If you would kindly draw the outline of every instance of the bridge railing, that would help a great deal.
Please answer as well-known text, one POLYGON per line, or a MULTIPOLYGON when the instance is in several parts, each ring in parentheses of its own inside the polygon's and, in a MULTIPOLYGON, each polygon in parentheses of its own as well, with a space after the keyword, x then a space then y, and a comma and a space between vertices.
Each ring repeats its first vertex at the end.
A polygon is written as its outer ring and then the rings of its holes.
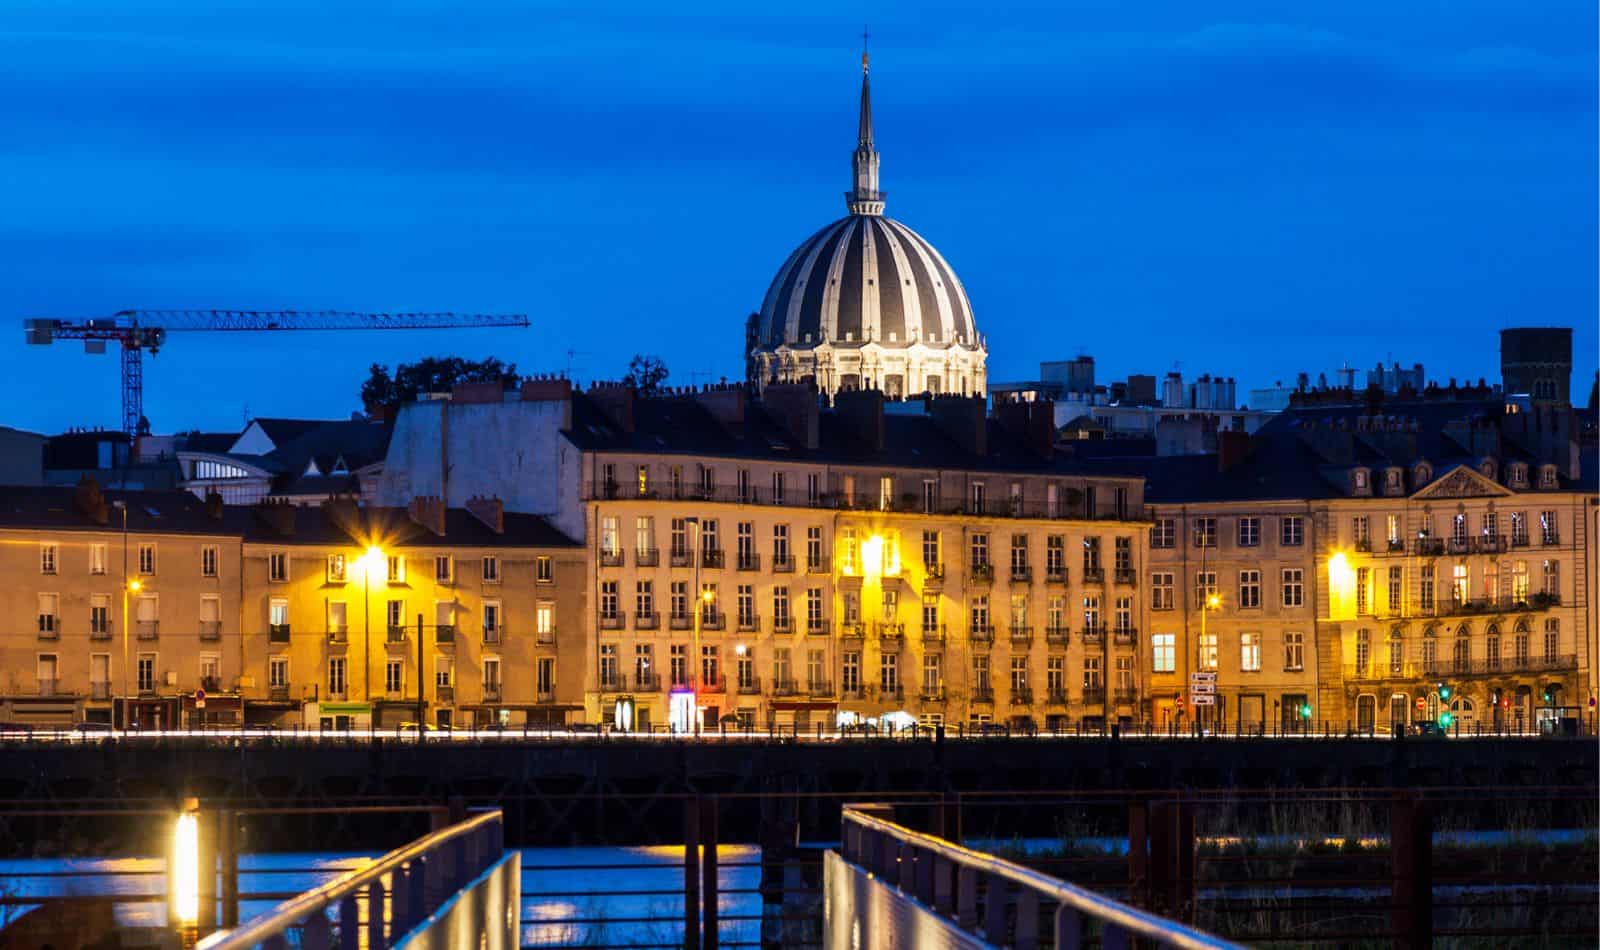
MULTIPOLYGON (((347 873, 284 902, 264 914, 229 931, 219 932, 199 942, 197 950, 244 950, 248 948, 326 950, 335 946, 379 950, 393 946, 421 927, 448 914, 473 884, 503 862, 519 865, 517 852, 505 852, 502 812, 498 809, 484 812, 431 833, 380 858, 367 867, 347 873)), ((497 919, 492 911, 484 923, 491 932, 497 919)), ((506 915, 504 907, 498 909, 498 922, 503 925, 506 915)), ((503 941, 491 940, 490 947, 501 946, 503 941)))
MULTIPOLYGON (((977 938, 985 945, 1031 950, 1041 947, 1078 950, 1092 931, 1098 931, 1098 943, 1105 948, 1128 948, 1135 939, 1142 946, 1213 950, 1240 946, 1182 924, 1143 911, 1006 860, 892 822, 892 805, 848 805, 843 810, 842 859, 919 902, 945 926, 953 925, 969 938, 977 938), (1041 921, 1048 917, 1050 931, 1041 934, 1041 921)), ((917 925, 904 923, 904 907, 868 914, 867 928, 917 925)), ((837 910, 846 904, 855 913, 854 901, 833 899, 837 892, 829 882, 830 906, 837 910)), ((874 942, 888 935, 871 933, 874 942)), ((824 926, 832 930, 836 922, 829 920, 824 926)))

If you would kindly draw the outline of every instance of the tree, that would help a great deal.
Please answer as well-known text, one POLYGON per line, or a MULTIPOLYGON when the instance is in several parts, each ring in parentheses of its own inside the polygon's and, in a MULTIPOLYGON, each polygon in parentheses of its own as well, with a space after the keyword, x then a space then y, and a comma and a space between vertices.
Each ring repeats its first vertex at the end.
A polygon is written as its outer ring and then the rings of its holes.
POLYGON ((632 359, 624 382, 641 394, 650 394, 656 392, 668 377, 669 373, 667 366, 659 357, 637 353, 632 359))
POLYGON ((447 392, 462 383, 496 381, 505 386, 515 383, 518 378, 515 363, 508 364, 492 357, 477 362, 453 357, 428 357, 417 362, 399 364, 393 374, 385 365, 375 363, 371 365, 368 379, 362 385, 360 395, 365 411, 372 416, 380 415, 385 408, 413 400, 421 393, 447 392))

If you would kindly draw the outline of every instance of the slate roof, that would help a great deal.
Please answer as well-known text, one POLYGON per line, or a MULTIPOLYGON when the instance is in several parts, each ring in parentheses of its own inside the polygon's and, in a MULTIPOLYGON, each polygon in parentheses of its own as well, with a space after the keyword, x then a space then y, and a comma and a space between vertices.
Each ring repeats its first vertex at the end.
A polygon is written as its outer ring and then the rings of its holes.
POLYGON ((227 523, 208 514, 204 502, 187 491, 139 491, 104 489, 102 493, 108 507, 105 524, 94 522, 75 503, 75 486, 0 486, 0 528, 44 528, 52 530, 122 531, 122 512, 111 505, 116 501, 126 502, 129 533, 165 533, 219 535, 238 534, 227 523))

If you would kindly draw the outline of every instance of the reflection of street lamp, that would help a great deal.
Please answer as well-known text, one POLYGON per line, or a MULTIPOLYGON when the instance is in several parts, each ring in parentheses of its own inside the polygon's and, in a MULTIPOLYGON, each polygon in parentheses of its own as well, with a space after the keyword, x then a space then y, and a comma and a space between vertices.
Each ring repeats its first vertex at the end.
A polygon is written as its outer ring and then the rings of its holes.
POLYGON ((173 833, 171 859, 169 867, 169 907, 172 920, 192 940, 192 932, 197 927, 200 907, 200 889, 201 881, 199 851, 198 800, 190 797, 176 819, 173 833))
MULTIPOLYGON (((369 546, 357 563, 363 573, 363 601, 364 629, 363 662, 366 700, 369 704, 373 701, 370 685, 371 674, 370 650, 370 577, 386 560, 379 547, 369 546)), ((419 696, 421 695, 420 668, 419 662, 419 696)), ((419 717, 419 734, 421 730, 421 722, 419 717)))

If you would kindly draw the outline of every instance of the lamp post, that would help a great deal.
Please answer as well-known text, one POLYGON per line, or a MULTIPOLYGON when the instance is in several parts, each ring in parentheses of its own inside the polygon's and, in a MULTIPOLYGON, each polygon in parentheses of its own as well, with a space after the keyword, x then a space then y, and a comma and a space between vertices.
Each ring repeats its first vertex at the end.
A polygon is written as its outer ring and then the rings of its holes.
MULTIPOLYGON (((1197 647, 1196 670, 1205 669, 1205 654, 1207 631, 1207 614, 1220 605, 1220 598, 1211 588, 1207 581, 1202 589, 1202 597, 1200 605, 1200 635, 1197 647)), ((1210 545, 1202 544, 1200 574, 1203 579, 1209 577, 1206 570, 1207 558, 1210 545)), ((1200 720, 1200 710, 1198 705, 1195 709, 1196 722, 1200 720)), ((1215 535, 1206 540, 1216 541, 1215 535)))
POLYGON ((128 518, 127 505, 124 500, 115 500, 112 505, 121 511, 123 536, 122 594, 121 598, 124 688, 123 693, 123 727, 127 727, 127 708, 130 680, 129 665, 128 597, 129 589, 128 566, 128 518))
MULTIPOLYGON (((360 560, 363 578, 363 608, 364 630, 363 656, 365 691, 366 700, 370 707, 372 700, 371 684, 370 637, 370 579, 372 575, 385 560, 380 548, 370 545, 360 560)), ((419 695, 421 687, 419 666, 419 695)), ((369 729, 373 725, 369 721, 369 729)))
POLYGON ((694 701, 693 731, 698 735, 701 725, 698 698, 700 690, 700 682, 702 611, 708 600, 703 598, 701 579, 701 563, 703 559, 701 523, 698 517, 690 516, 685 519, 686 524, 693 526, 691 556, 694 566, 693 618, 692 623, 693 653, 691 657, 690 684, 694 701))

